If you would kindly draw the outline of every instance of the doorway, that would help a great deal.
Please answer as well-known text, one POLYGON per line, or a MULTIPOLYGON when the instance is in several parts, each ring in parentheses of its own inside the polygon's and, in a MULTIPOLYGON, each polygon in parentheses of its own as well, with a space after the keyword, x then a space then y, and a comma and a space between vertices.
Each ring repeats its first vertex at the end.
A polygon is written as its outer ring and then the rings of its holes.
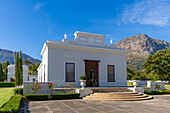
POLYGON ((99 78, 98 65, 100 61, 92 60, 84 60, 85 62, 85 74, 87 79, 86 86, 89 87, 98 87, 99 85, 99 78))

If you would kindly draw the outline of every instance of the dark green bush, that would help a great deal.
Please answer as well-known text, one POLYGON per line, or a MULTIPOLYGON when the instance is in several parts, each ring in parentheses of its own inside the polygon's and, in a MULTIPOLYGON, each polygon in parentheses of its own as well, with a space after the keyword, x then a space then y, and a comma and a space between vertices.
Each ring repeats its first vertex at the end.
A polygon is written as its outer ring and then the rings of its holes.
POLYGON ((139 80, 139 77, 138 76, 134 76, 130 79, 133 80, 139 80))
POLYGON ((14 93, 15 95, 20 94, 18 95, 23 95, 23 88, 16 88, 14 89, 14 93))
POLYGON ((19 113, 19 109, 22 97, 21 95, 15 95, 1 108, 0 109, 0 113, 10 113, 8 112, 15 113, 19 113), (10 110, 11 108, 11 112, 10 110))
POLYGON ((15 87, 15 82, 0 82, 0 87, 15 87))
POLYGON ((79 99, 80 98, 80 94, 78 93, 58 93, 56 94, 50 94, 50 99, 54 100, 57 99, 55 100, 64 99, 79 99))
POLYGON ((86 76, 85 75, 81 75, 80 78, 80 80, 86 80, 86 76))
POLYGON ((170 90, 164 90, 160 91, 146 91, 143 93, 150 95, 157 95, 166 94, 170 94, 170 90))
POLYGON ((24 95, 25 99, 33 101, 37 100, 35 101, 39 100, 38 101, 44 100, 48 100, 48 94, 26 94, 24 95))

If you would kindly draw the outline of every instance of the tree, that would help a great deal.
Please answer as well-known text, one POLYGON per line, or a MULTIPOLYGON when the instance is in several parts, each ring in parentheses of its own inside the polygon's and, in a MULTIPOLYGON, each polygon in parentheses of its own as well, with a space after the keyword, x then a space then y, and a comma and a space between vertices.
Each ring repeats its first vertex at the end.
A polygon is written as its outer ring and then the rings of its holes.
POLYGON ((132 66, 127 66, 127 79, 130 80, 131 80, 131 78, 135 75, 135 71, 133 70, 132 66))
POLYGON ((31 74, 37 74, 39 72, 37 70, 40 64, 41 63, 31 63, 33 64, 28 66, 29 70, 28 73, 31 74))
POLYGON ((30 61, 25 59, 23 62, 23 65, 29 65, 34 64, 30 61))
POLYGON ((6 81, 7 79, 8 68, 8 64, 9 65, 11 64, 7 61, 8 62, 2 62, 2 67, 5 79, 6 81))
POLYGON ((145 73, 148 79, 149 78, 153 80, 170 80, 170 49, 166 50, 160 50, 153 54, 154 55, 149 55, 149 56, 146 61, 145 61, 143 65, 145 73))
POLYGON ((18 68, 17 56, 17 52, 15 50, 15 84, 17 87, 18 83, 18 69, 17 66, 18 68))
POLYGON ((16 86, 24 84, 23 83, 23 74, 22 61, 22 53, 21 50, 19 54, 19 52, 15 52, 15 80, 16 86))
POLYGON ((5 77, 3 71, 2 64, 0 62, 0 81, 4 81, 5 79, 5 77))
POLYGON ((20 85, 24 84, 23 83, 23 66, 22 57, 22 53, 20 49, 20 57, 19 62, 20 60, 20 67, 19 65, 20 69, 20 85))

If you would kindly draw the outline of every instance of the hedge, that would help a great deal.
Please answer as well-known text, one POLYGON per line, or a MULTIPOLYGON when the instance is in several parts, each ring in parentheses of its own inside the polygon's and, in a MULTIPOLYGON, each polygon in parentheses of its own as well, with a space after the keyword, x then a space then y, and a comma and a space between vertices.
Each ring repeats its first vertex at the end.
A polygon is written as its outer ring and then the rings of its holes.
POLYGON ((0 113, 9 113, 7 112, 15 113, 19 113, 19 110, 22 97, 21 95, 15 95, 1 108, 0 109, 0 113))
POLYGON ((0 87, 15 87, 15 82, 0 82, 0 87))
POLYGON ((143 93, 150 95, 157 95, 166 94, 170 94, 170 90, 164 90, 160 91, 146 91, 143 93))
POLYGON ((14 91, 14 95, 20 94, 18 95, 23 95, 23 88, 15 88, 14 91))
POLYGON ((25 93, 24 98, 31 101, 36 101, 39 100, 37 101, 41 100, 39 101, 44 100, 48 100, 48 94, 26 94, 25 93))
POLYGON ((62 99, 79 99, 80 98, 80 94, 78 93, 58 93, 56 94, 52 94, 48 95, 50 96, 50 99, 54 100, 57 99, 55 100, 62 99))

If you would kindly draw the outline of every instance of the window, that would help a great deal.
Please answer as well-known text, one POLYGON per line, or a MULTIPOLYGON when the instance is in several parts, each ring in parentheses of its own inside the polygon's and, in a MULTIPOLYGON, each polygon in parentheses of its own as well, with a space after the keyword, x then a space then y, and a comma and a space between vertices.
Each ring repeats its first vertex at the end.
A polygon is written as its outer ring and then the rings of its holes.
POLYGON ((107 72, 108 78, 108 82, 115 82, 115 65, 108 65, 107 67, 107 71, 108 73, 107 72))
POLYGON ((75 82, 75 63, 66 63, 65 68, 66 82, 75 82))

